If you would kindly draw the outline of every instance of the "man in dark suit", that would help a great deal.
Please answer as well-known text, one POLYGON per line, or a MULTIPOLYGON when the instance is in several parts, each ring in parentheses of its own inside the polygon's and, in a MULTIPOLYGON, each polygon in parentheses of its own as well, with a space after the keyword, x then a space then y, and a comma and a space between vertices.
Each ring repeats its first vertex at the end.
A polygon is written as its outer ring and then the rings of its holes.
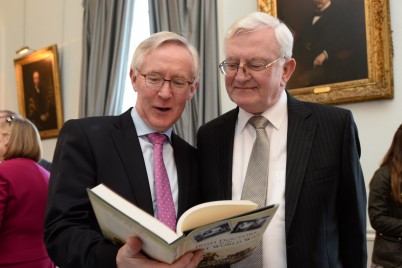
POLYGON ((41 82, 40 77, 39 71, 34 71, 32 75, 33 82, 33 86, 27 95, 28 99, 26 103, 26 115, 37 127, 39 131, 47 130, 57 128, 57 124, 55 115, 56 113, 54 105, 50 105, 55 102, 50 100, 53 98, 49 95, 49 90, 45 88, 41 82))
POLYGON ((279 203, 279 207, 263 237, 262 249, 263 253, 262 264, 251 265, 252 256, 239 263, 237 267, 273 267, 278 268, 307 267, 311 268, 336 267, 365 268, 367 264, 366 239, 366 197, 364 179, 359 161, 360 153, 360 145, 356 126, 350 111, 336 107, 298 101, 287 92, 285 87, 295 68, 296 63, 292 56, 293 37, 288 27, 275 18, 265 13, 256 12, 234 23, 226 35, 225 44, 226 58, 219 66, 225 77, 226 89, 230 98, 238 107, 200 127, 197 136, 197 149, 199 156, 200 179, 204 201, 227 199, 240 199, 256 132, 250 124, 249 119, 256 115, 265 117, 269 122, 265 129, 269 138, 269 160, 262 169, 266 169, 268 186, 264 193, 267 204, 279 203))
MULTIPOLYGON (((137 48, 132 61, 130 76, 134 90, 138 93, 135 107, 118 116, 95 117, 66 121, 60 133, 54 155, 45 224, 45 241, 49 255, 57 265, 64 268, 94 267, 160 267, 164 264, 148 259, 141 252, 141 243, 138 238, 130 237, 125 245, 120 247, 104 239, 102 235, 86 192, 86 188, 91 188, 102 183, 152 215, 158 216, 156 191, 154 171, 152 162, 153 146, 147 134, 158 133, 168 136, 168 141, 163 144, 163 157, 167 172, 177 218, 187 209, 199 203, 199 194, 198 173, 195 149, 172 132, 172 126, 177 121, 185 107, 187 101, 191 99, 198 85, 199 62, 196 50, 182 37, 170 32, 160 32, 143 41, 137 48)), ((187 253, 174 263, 175 267, 195 267, 202 260, 202 252, 187 253)))
POLYGON ((290 80, 289 86, 292 88, 318 85, 346 81, 354 79, 356 70, 356 50, 360 48, 357 42, 356 36, 353 32, 357 26, 352 18, 351 13, 349 9, 329 0, 313 0, 314 8, 314 12, 305 23, 301 31, 296 33, 294 56, 298 63, 293 79, 290 80))

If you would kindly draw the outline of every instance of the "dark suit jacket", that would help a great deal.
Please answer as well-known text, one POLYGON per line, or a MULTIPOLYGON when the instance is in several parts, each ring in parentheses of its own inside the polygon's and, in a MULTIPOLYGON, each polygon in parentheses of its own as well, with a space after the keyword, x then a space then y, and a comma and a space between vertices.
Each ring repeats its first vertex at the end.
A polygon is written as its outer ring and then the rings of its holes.
MULTIPOLYGON (((64 268, 95 267, 116 267, 115 258, 119 248, 103 239, 93 211, 86 192, 86 188, 91 188, 101 183, 105 184, 128 200, 134 203, 152 215, 153 211, 150 189, 143 155, 130 112, 131 109, 119 116, 97 117, 67 121, 64 125, 59 135, 51 170, 51 176, 45 226, 45 239, 48 252, 57 265, 64 268)), ((179 196, 178 216, 199 202, 199 196, 198 173, 195 149, 175 134, 172 134, 172 143, 178 176, 179 196)))
POLYGON ((348 34, 346 26, 347 23, 338 19, 341 18, 346 21, 351 22, 349 18, 346 10, 333 3, 322 13, 320 18, 316 23, 312 25, 312 17, 308 19, 305 23, 304 29, 297 41, 296 46, 300 39, 300 44, 303 48, 304 53, 311 53, 311 64, 312 66, 313 59, 324 50, 326 50, 331 61, 337 52, 345 48, 348 43, 348 34))
POLYGON ((300 84, 299 87, 347 81, 355 74, 356 64, 353 59, 355 51, 354 51, 357 46, 356 34, 352 33, 356 26, 347 7, 343 8, 333 2, 322 14, 319 20, 312 26, 313 17, 309 18, 305 23, 302 31, 296 35, 294 47, 294 57, 297 62, 296 75, 307 81, 306 84, 300 84), (328 58, 321 67, 314 67, 314 59, 324 50, 328 53, 328 58))
MULTIPOLYGON (((359 161, 360 148, 357 130, 351 112, 340 108, 298 101, 288 94, 288 124, 285 198, 286 202, 285 213, 287 260, 288 267, 305 267, 314 268, 337 267, 366 268, 367 255, 366 248, 366 197, 364 180, 359 161)), ((238 114, 238 107, 202 126, 197 134, 197 149, 199 156, 200 179, 204 201, 224 199, 231 199, 234 132, 238 114)))

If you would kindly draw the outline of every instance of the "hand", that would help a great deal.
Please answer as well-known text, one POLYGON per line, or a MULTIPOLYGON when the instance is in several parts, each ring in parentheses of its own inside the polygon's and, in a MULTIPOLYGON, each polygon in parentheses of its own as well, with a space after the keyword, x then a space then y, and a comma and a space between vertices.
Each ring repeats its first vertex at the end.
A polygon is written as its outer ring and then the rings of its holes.
POLYGON ((314 63, 314 67, 320 66, 323 65, 324 62, 327 58, 326 54, 323 52, 322 52, 315 58, 314 63))
POLYGON ((50 115, 49 112, 47 112, 45 113, 40 115, 40 119, 43 121, 47 121, 50 115))
POLYGON ((142 244, 139 238, 135 237, 129 237, 126 244, 119 250, 116 258, 117 268, 130 268, 139 267, 146 268, 144 267, 155 268, 195 268, 200 263, 203 258, 203 254, 201 250, 193 252, 189 252, 182 256, 175 262, 169 265, 169 264, 162 263, 148 258, 143 254, 142 255, 141 250, 142 244))

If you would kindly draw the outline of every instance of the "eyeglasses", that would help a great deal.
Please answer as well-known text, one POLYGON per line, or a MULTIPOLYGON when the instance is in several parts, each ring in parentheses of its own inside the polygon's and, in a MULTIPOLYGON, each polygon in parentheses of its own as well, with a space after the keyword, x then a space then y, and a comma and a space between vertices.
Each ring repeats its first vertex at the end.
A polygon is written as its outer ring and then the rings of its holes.
POLYGON ((221 63, 218 66, 221 72, 226 76, 233 77, 231 76, 236 76, 237 73, 240 66, 242 68, 245 73, 247 71, 245 70, 256 72, 260 71, 269 67, 275 63, 280 59, 284 57, 282 56, 281 56, 271 62, 267 63, 265 62, 268 62, 264 59, 254 59, 249 61, 242 66, 241 66, 237 63, 227 62, 227 60, 225 60, 221 63))
POLYGON ((162 87, 165 82, 168 82, 172 91, 175 93, 186 93, 186 89, 195 82, 190 82, 180 78, 174 78, 169 80, 164 78, 162 75, 156 73, 144 74, 143 74, 139 72, 140 75, 144 77, 147 88, 157 91, 158 90, 162 87))
POLYGON ((11 125, 11 123, 15 118, 15 116, 11 115, 12 116, 8 116, 6 119, 6 122, 10 124, 8 125, 11 125))

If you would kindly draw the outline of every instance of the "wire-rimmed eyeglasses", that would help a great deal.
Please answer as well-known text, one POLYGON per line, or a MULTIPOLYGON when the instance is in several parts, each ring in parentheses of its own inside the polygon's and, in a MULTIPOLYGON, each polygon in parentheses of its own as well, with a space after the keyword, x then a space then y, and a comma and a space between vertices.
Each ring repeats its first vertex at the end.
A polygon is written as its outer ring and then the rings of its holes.
POLYGON ((144 77, 147 88, 157 91, 158 90, 162 87, 165 82, 168 82, 172 91, 176 93, 186 93, 189 86, 193 84, 195 82, 193 81, 191 82, 184 79, 180 78, 165 79, 162 75, 157 73, 143 74, 141 73, 137 70, 140 75, 144 77))
POLYGON ((226 76, 235 76, 237 73, 240 66, 242 68, 245 73, 247 71, 245 70, 256 72, 260 71, 267 68, 271 66, 283 57, 284 56, 281 56, 276 59, 268 63, 267 62, 266 60, 260 59, 254 59, 249 61, 241 66, 237 63, 233 63, 229 61, 225 60, 218 65, 219 68, 222 73, 226 76))

